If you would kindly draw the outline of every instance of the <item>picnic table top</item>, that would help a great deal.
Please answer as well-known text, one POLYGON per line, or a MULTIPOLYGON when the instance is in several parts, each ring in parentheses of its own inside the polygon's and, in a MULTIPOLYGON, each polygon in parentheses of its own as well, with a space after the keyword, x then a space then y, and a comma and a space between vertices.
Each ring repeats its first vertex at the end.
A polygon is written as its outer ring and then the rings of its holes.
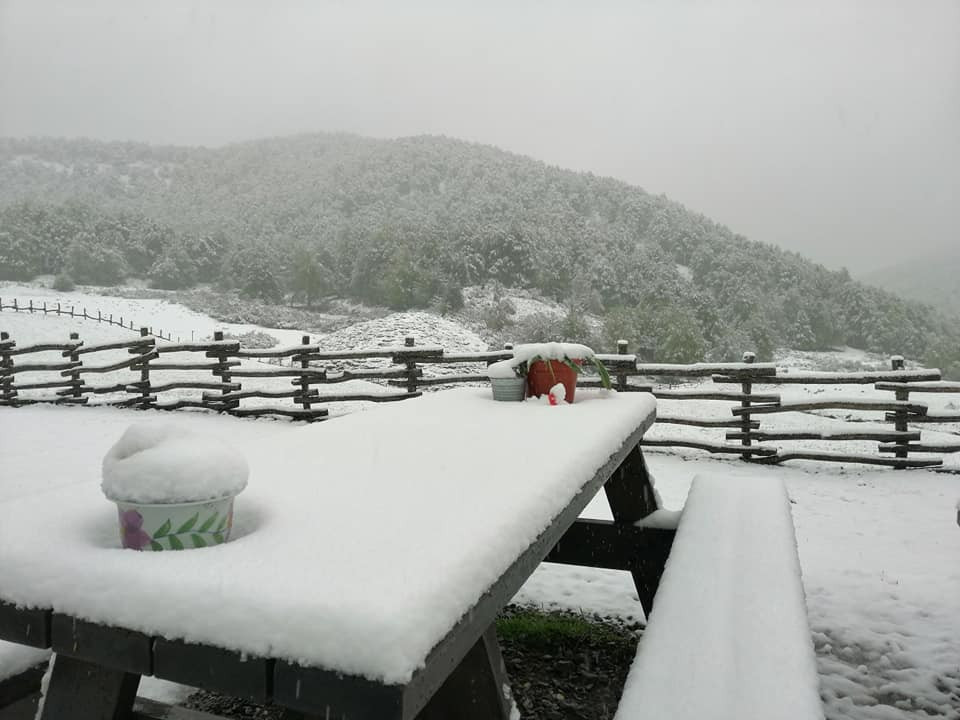
MULTIPOLYGON (((460 388, 271 436, 242 447, 251 467, 249 488, 237 499, 233 540, 225 545, 182 552, 140 553, 120 549, 115 508, 99 493, 99 468, 79 468, 53 450, 37 461, 90 477, 82 482, 0 501, 0 600, 55 611, 99 623, 362 676, 388 684, 407 682, 435 646, 629 438, 652 424, 656 406, 651 396, 579 390, 576 404, 552 407, 541 403, 494 403, 486 390, 460 388)), ((116 436, 102 438, 104 453, 129 422, 129 414, 118 413, 116 436)))

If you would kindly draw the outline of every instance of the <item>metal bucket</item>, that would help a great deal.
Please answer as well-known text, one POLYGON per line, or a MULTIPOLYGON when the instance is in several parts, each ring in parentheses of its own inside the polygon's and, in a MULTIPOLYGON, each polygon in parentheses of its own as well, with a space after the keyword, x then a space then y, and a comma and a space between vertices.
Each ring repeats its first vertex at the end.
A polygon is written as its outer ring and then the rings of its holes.
POLYGON ((526 379, 521 377, 513 378, 491 378, 491 384, 493 392, 493 399, 496 401, 524 401, 526 392, 526 379))

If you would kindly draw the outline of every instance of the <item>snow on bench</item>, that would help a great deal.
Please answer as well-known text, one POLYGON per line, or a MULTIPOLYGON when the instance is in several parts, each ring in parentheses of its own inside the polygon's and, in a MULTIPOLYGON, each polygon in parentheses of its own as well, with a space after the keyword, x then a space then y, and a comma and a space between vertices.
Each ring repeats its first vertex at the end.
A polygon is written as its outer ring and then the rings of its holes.
POLYGON ((50 655, 50 651, 28 647, 10 642, 0 641, 0 717, 3 717, 5 707, 35 691, 39 686, 44 667, 50 655))
POLYGON ((46 661, 50 655, 50 650, 32 648, 10 642, 0 641, 0 686, 4 681, 46 661))
POLYGON ((762 718, 766 720, 823 719, 813 647, 807 616, 790 508, 782 481, 775 478, 718 478, 698 476, 694 479, 646 629, 628 677, 616 720, 660 719, 682 720, 762 718))

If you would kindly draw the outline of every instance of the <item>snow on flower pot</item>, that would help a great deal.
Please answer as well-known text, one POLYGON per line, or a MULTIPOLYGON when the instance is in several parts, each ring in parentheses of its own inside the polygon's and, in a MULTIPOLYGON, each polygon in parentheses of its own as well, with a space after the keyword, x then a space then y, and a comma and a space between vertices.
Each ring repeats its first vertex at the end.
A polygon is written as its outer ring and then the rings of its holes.
POLYGON ((234 498, 246 485, 249 470, 246 461, 240 454, 218 439, 192 433, 179 426, 159 423, 137 423, 130 426, 104 458, 102 489, 106 497, 117 504, 122 547, 139 550, 183 550, 217 545, 227 541, 232 527, 234 498))

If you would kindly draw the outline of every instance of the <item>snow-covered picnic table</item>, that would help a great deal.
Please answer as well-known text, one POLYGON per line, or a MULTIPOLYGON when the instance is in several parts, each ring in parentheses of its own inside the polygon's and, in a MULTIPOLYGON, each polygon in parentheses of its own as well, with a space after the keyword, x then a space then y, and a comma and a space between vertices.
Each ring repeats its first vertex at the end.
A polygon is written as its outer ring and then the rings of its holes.
MULTIPOLYGON (((237 501, 234 539, 225 545, 182 552, 141 553, 120 549, 114 507, 104 500, 94 479, 0 501, 0 638, 57 652, 45 708, 47 718, 68 706, 75 718, 131 703, 140 675, 151 675, 223 692, 262 699, 321 716, 359 718, 510 717, 492 622, 496 615, 543 559, 637 567, 579 539, 573 557, 564 558, 561 539, 593 496, 604 486, 618 527, 634 530, 633 522, 657 508, 638 443, 656 416, 654 401, 647 395, 584 391, 573 405, 492 402, 488 390, 465 389, 440 393, 306 427, 241 448, 250 463, 250 485, 237 501), (97 679, 78 691, 80 676, 97 679)), ((63 457, 62 472, 91 474, 63 457)), ((640 575, 635 572, 641 599, 653 597, 640 575)), ((603 535, 603 529, 589 526, 587 535, 603 535)))

